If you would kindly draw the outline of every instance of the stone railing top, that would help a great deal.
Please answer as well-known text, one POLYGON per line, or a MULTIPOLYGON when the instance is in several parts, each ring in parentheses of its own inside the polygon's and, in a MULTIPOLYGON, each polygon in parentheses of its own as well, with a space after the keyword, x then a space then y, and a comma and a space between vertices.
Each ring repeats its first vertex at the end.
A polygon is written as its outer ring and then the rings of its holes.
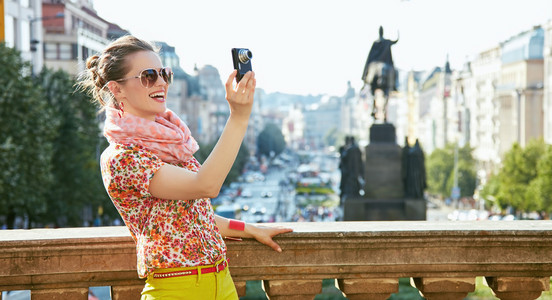
POLYGON ((0 243, 10 241, 29 241, 52 240, 82 239, 103 237, 108 238, 122 238, 127 239, 130 235, 128 228, 125 226, 111 226, 107 227, 85 227, 69 228, 47 229, 33 229, 27 230, 23 229, 9 230, 0 230, 0 243))
POLYGON ((304 223, 278 223, 278 225, 287 226, 293 228, 296 235, 305 236, 314 236, 329 233, 342 233, 345 235, 383 235, 404 236, 435 235, 444 234, 451 235, 478 234, 509 235, 514 233, 543 234, 552 235, 552 221, 514 221, 510 222, 500 221, 457 221, 453 222, 431 221, 395 221, 391 222, 375 221, 370 222, 334 222, 304 223))
MULTIPOLYGON (((275 223, 265 224, 271 226, 281 226, 293 228, 294 232, 277 236, 281 238, 316 238, 327 237, 331 238, 335 236, 341 237, 370 236, 396 236, 400 237, 453 235, 458 236, 468 235, 473 236, 480 236, 491 235, 496 236, 519 235, 530 235, 552 236, 552 221, 466 221, 444 222, 420 221, 407 221, 385 222, 375 221, 373 222, 329 222, 275 223)), ((16 230, 0 230, 0 244, 11 241, 23 241, 66 240, 94 238, 96 242, 98 238, 106 238, 110 240, 128 240, 130 234, 126 226, 112 226, 108 227, 93 227, 46 229, 16 230)))

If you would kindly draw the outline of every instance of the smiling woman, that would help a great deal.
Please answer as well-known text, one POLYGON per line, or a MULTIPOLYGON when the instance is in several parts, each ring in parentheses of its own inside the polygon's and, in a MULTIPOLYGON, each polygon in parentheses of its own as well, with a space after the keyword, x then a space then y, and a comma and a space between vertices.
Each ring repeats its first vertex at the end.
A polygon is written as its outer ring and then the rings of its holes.
POLYGON ((225 128, 214 149, 202 166, 193 156, 199 147, 185 123, 166 107, 167 92, 173 76, 171 69, 163 66, 155 48, 149 43, 132 36, 125 36, 111 43, 101 54, 90 57, 87 61, 87 70, 81 77, 80 86, 89 90, 106 113, 104 134, 111 145, 101 154, 101 168, 104 185, 110 197, 136 242, 138 277, 147 278, 141 299, 237 299, 237 293, 228 269, 224 237, 237 237, 254 238, 281 253, 280 247, 271 239, 277 234, 291 231, 291 229, 253 225, 215 215, 209 198, 216 197, 235 159, 245 134, 252 106, 256 83, 254 72, 247 72, 234 88, 235 71, 230 75, 226 83, 226 96, 231 113, 225 128))

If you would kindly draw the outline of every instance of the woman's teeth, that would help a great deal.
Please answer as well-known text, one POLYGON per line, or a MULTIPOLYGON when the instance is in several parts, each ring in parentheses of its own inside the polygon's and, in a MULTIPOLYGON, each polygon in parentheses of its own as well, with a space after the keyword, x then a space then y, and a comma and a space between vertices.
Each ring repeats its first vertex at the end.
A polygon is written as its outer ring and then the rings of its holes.
POLYGON ((154 98, 164 98, 164 93, 154 93, 149 95, 151 96, 149 97, 154 98))

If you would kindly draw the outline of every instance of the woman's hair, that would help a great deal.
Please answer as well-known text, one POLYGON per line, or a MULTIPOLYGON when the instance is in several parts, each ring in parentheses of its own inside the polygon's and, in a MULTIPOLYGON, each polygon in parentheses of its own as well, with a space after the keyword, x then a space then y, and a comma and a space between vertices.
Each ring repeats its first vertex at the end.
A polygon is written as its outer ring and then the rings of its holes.
POLYGON ((158 52, 157 48, 149 42, 142 40, 130 35, 126 35, 117 39, 107 46, 100 55, 94 55, 89 57, 86 62, 86 68, 80 76, 77 84, 79 88, 91 94, 94 102, 96 102, 103 108, 110 104, 117 106, 113 98, 106 85, 109 81, 113 81, 121 79, 126 75, 131 68, 130 62, 126 58, 132 54, 141 51, 149 51, 158 52))

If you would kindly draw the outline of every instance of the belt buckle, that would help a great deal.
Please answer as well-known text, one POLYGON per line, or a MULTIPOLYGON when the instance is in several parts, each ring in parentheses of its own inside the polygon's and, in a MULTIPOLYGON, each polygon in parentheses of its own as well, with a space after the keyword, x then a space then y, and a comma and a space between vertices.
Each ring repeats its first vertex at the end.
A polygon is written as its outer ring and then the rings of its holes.
POLYGON ((221 262, 215 265, 215 272, 218 273, 223 270, 224 270, 224 260, 221 261, 221 262), (219 269, 219 266, 221 266, 223 267, 219 269))

